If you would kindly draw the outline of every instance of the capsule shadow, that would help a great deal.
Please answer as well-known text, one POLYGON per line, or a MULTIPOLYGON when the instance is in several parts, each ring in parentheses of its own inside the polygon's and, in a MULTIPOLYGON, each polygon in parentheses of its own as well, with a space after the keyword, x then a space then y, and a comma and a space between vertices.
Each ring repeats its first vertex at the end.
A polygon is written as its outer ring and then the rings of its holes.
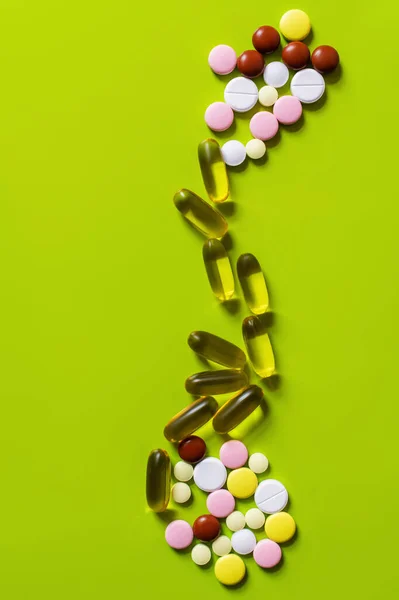
POLYGON ((260 381, 271 391, 276 391, 281 388, 282 379, 280 375, 276 373, 266 378, 264 378, 260 381))
MULTIPOLYGON (((223 237, 221 240, 226 250, 227 251, 231 251, 234 247, 233 237, 232 236, 230 232, 228 231, 223 237)), ((236 207, 234 205, 233 212, 235 212, 236 207)), ((232 203, 230 204, 235 204, 233 203, 232 203)))
POLYGON ((158 513, 154 513, 159 520, 164 522, 168 524, 178 518, 178 513, 179 512, 174 509, 167 509, 166 511, 158 513))
POLYGON ((236 315, 239 312, 240 308, 240 300, 237 298, 231 298, 233 299, 221 303, 221 305, 224 309, 225 310, 232 315, 236 315))
POLYGON ((268 329, 272 327, 275 323, 275 313, 272 311, 267 311, 267 312, 257 315, 262 324, 264 328, 268 329))
MULTIPOLYGON (((235 215, 237 211, 237 207, 235 202, 231 201, 226 201, 218 204, 217 209, 220 212, 226 217, 231 217, 235 215)), ((224 242, 224 238, 228 235, 228 231, 223 238, 223 244, 224 242)))

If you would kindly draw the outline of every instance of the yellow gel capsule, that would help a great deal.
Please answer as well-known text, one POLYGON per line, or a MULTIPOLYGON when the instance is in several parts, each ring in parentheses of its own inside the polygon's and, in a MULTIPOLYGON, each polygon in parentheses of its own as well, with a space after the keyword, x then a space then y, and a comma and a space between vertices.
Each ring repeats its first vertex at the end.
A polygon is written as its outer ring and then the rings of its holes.
POLYGON ((259 406, 263 398, 263 391, 259 386, 251 385, 229 400, 218 410, 213 419, 213 427, 216 432, 220 434, 225 434, 229 432, 239 425, 243 421, 259 406))
POLYGON ((237 262, 237 272, 246 302, 251 312, 258 315, 266 312, 269 306, 269 298, 265 279, 262 270, 258 261, 254 255, 248 253, 240 256, 237 262))
POLYGON ((246 567, 242 558, 235 554, 229 554, 220 558, 216 561, 214 570, 216 578, 224 585, 236 585, 244 578, 246 571, 246 567))
POLYGON ((237 346, 220 337, 204 331, 194 331, 189 335, 188 342, 191 349, 198 354, 208 360, 234 369, 242 369, 246 363, 246 357, 244 352, 237 346))
POLYGON ((234 279, 229 258, 226 250, 223 244, 218 239, 209 239, 204 243, 203 250, 203 258, 209 282, 213 292, 218 299, 223 302, 232 298, 234 291, 234 279))
POLYGON ((278 543, 283 543, 289 540, 294 536, 296 529, 296 524, 292 516, 286 512, 278 512, 268 517, 265 524, 265 530, 267 537, 278 543))
POLYGON ((265 328, 259 318, 255 316, 251 316, 244 319, 242 327, 243 336, 249 359, 255 371, 260 377, 265 378, 269 377, 275 373, 275 362, 274 355, 270 340, 265 328))
POLYGON ((206 424, 213 416, 216 412, 218 408, 218 404, 213 397, 209 396, 197 399, 178 413, 168 422, 164 429, 164 435, 170 442, 177 442, 187 437, 202 426, 206 424))
POLYGON ((207 237, 214 238, 218 238, 223 236, 227 232, 228 226, 227 222, 221 213, 216 210, 209 204, 197 195, 191 191, 186 189, 180 189, 174 196, 174 202, 176 207, 180 212, 193 226, 207 237))
POLYGON ((168 505, 170 496, 171 465, 168 453, 162 449, 156 449, 150 453, 147 464, 146 491, 147 502, 149 507, 156 512, 161 512, 165 511, 168 505))
POLYGON ((234 369, 227 369, 225 370, 208 371, 194 374, 186 379, 185 385, 186 391, 195 395, 217 395, 236 391, 245 387, 248 385, 248 376, 242 371, 238 371, 234 369))
POLYGON ((200 142, 198 149, 198 156, 202 175, 205 187, 209 197, 213 202, 218 203, 225 201, 229 195, 229 184, 226 167, 225 163, 222 156, 220 146, 216 140, 210 138, 200 142))

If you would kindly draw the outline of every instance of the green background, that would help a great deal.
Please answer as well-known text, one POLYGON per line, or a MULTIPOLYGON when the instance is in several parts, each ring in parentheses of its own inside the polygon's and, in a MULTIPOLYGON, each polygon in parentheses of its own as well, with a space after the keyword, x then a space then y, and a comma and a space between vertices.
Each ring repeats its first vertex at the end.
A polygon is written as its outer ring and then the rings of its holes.
MULTIPOLYGON (((0 143, 1 426, 0 595, 7 600, 22 599, 228 598, 232 596, 294 598, 397 598, 398 471, 397 466, 398 279, 397 136, 397 43, 393 25, 398 16, 397 3, 304 0, 297 6, 309 12, 313 25, 312 48, 323 42, 338 47, 343 66, 340 78, 330 76, 326 98, 321 107, 305 107, 302 126, 283 130, 278 144, 270 143, 267 162, 230 173, 232 202, 222 208, 229 220, 232 262, 243 252, 253 252, 262 263, 270 288, 274 320, 271 335, 282 383, 276 392, 265 390, 270 413, 244 437, 251 452, 264 451, 271 461, 270 475, 286 483, 300 534, 284 551, 284 565, 274 572, 263 572, 249 559, 246 585, 232 591, 219 585, 210 569, 196 568, 189 555, 173 552, 164 542, 165 520, 147 511, 144 490, 147 454, 152 448, 162 446, 177 455, 161 434, 166 421, 191 400, 183 389, 186 376, 204 368, 185 343, 192 329, 206 329, 241 345, 240 323, 247 311, 241 299, 227 308, 218 304, 209 289, 201 258, 202 238, 183 222, 172 203, 173 192, 185 186, 205 195, 197 162, 197 144, 209 134, 202 117, 207 104, 222 99, 226 79, 214 77, 207 64, 208 51, 217 43, 229 43, 239 52, 251 47, 251 33, 262 24, 276 25, 292 3, 226 0, 132 2, 128 0, 0 1, 0 143)), ((249 140, 248 114, 236 117, 236 128, 218 139, 249 140)), ((205 510, 204 494, 195 489, 193 505, 176 513, 190 521, 205 510)), ((205 431, 211 452, 217 453, 221 440, 205 431)))

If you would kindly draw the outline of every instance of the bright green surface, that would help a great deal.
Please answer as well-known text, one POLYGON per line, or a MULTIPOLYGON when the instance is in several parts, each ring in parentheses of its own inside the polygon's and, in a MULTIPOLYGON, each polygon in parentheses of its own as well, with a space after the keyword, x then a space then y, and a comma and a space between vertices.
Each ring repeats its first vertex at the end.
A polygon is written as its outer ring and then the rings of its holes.
MULTIPOLYGON (((251 451, 265 450, 272 464, 270 474, 286 483, 299 529, 298 541, 284 549, 284 566, 275 573, 263 573, 249 559, 247 584, 233 592, 218 585, 211 570, 200 570, 190 559, 169 549, 163 539, 165 522, 146 510, 144 492, 146 454, 156 446, 170 447, 161 434, 166 420, 189 401, 183 386, 185 377, 203 366, 185 345, 191 329, 207 329, 240 344, 240 320, 247 314, 242 302, 236 315, 217 304, 208 287, 201 257, 201 239, 182 222, 172 203, 172 194, 183 185, 204 194, 196 157, 197 143, 209 134, 202 117, 208 103, 222 98, 224 84, 207 67, 207 52, 217 43, 231 43, 239 52, 249 47, 253 30, 263 23, 275 24, 291 3, 225 0, 143 2, 138 9, 131 0, 97 1, 0 1, 1 95, 0 126, 1 160, 1 455, 0 596, 9 600, 213 598, 373 599, 398 597, 397 534, 399 488, 397 464, 397 341, 399 336, 397 167, 396 70, 395 3, 303 0, 300 7, 309 12, 315 29, 312 44, 334 43, 342 56, 343 75, 338 83, 328 85, 327 102, 317 111, 307 109, 301 131, 283 131, 279 145, 269 148, 268 162, 231 175, 233 204, 226 205, 233 245, 232 258, 247 250, 256 254, 267 273, 275 317, 272 337, 282 378, 280 391, 268 394, 269 418, 245 438, 251 451)), ((206 507, 198 490, 193 505, 179 513, 191 520, 206 507)), ((246 117, 241 116, 234 134, 244 142, 249 138, 246 117)), ((212 452, 216 452, 221 440, 207 435, 212 452)))

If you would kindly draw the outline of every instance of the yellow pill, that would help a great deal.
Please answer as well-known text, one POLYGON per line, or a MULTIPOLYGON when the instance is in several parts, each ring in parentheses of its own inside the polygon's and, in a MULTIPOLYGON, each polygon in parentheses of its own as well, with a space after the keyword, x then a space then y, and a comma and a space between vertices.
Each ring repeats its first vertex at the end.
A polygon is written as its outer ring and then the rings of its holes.
POLYGON ((215 568, 215 576, 223 585, 236 585, 244 578, 246 571, 245 563, 238 555, 230 554, 229 555, 223 556, 216 561, 215 568))
POLYGON ((280 30, 284 37, 289 40, 294 41, 302 40, 307 37, 310 32, 311 26, 310 20, 307 14, 303 10, 294 9, 287 12, 281 17, 280 24, 280 30))
POLYGON ((265 530, 267 537, 278 543, 286 542, 294 536, 296 529, 296 525, 292 516, 286 512, 278 512, 268 517, 265 524, 265 530))
POLYGON ((272 376, 275 372, 275 362, 274 355, 270 340, 263 323, 259 318, 254 316, 244 318, 242 328, 243 336, 249 359, 255 372, 262 378, 266 378, 272 376))
POLYGON ((258 485, 258 481, 255 473, 248 468, 244 467, 231 471, 227 480, 227 488, 234 497, 241 499, 247 498, 253 495, 258 485))
POLYGON ((230 262, 228 255, 224 246, 218 239, 208 239, 203 246, 203 258, 209 282, 213 292, 218 299, 222 302, 231 299, 234 293, 234 279, 230 262))

